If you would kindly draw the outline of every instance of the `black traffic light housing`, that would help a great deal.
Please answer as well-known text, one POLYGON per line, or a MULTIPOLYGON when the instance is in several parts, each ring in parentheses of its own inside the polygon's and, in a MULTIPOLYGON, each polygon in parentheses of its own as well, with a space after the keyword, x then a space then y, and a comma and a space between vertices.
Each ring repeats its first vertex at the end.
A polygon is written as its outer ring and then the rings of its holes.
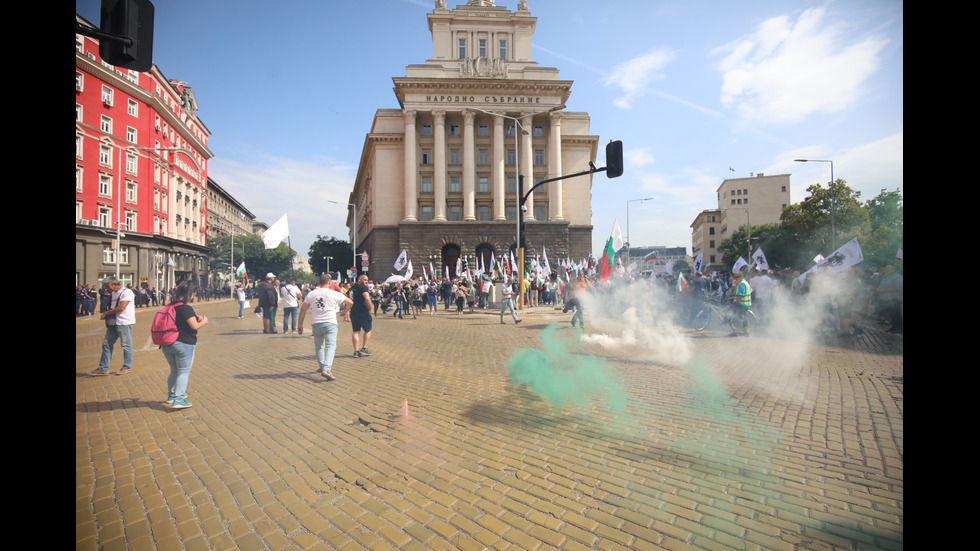
POLYGON ((117 67, 131 69, 142 72, 150 69, 152 65, 154 6, 149 0, 102 0, 100 30, 112 36, 100 39, 99 53, 103 60, 117 67))
POLYGON ((607 178, 615 178, 623 175, 623 148, 621 140, 615 140, 608 143, 606 147, 606 172, 607 178))

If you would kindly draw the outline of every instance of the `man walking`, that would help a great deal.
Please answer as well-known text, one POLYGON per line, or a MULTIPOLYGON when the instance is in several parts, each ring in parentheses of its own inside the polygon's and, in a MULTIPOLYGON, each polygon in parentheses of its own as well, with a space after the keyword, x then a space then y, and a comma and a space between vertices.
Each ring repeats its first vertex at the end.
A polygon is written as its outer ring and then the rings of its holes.
POLYGON ((350 311, 353 305, 353 301, 345 295, 331 289, 331 275, 323 274, 320 278, 318 287, 307 294, 300 312, 297 327, 298 334, 303 335, 303 326, 307 311, 313 308, 312 325, 315 351, 319 367, 318 372, 330 382, 336 379, 331 370, 332 364, 335 354, 338 331, 337 316, 338 308, 345 321, 350 321, 350 311))
POLYGON ((513 285, 506 281, 501 285, 502 299, 500 315, 500 323, 505 324, 504 319, 504 315, 508 308, 509 308, 511 316, 513 317, 515 324, 519 324, 522 320, 518 319, 513 304, 513 298, 514 294, 513 285))
POLYGON ((362 274, 350 291, 353 304, 349 315, 352 325, 352 342, 354 349, 354 358, 370 356, 370 352, 367 347, 370 339, 372 327, 372 302, 369 289, 367 285, 368 279, 367 274, 362 274), (360 337, 363 330, 363 343, 360 337))
POLYGON ((258 294, 259 306, 262 310, 263 330, 263 334, 273 334, 277 333, 274 323, 275 319, 276 308, 278 304, 278 295, 273 283, 275 276, 272 272, 267 274, 265 281, 258 284, 258 294))
POLYGON ((102 282, 111 292, 110 309, 100 315, 100 319, 106 320, 106 331, 102 346, 102 352, 98 369, 93 372, 94 375, 108 375, 109 366, 115 342, 119 339, 123 352, 123 366, 118 374, 123 375, 132 372, 133 354, 132 326, 135 322, 135 295, 131 289, 123 287, 122 283, 114 276, 110 276, 102 282))

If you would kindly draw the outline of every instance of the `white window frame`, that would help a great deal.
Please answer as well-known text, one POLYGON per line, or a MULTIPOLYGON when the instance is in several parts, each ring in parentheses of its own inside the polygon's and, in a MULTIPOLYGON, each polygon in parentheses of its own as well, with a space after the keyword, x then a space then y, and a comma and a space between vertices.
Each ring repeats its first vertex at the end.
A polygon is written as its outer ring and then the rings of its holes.
POLYGON ((139 105, 137 101, 129 98, 127 109, 128 114, 132 116, 138 116, 139 112, 139 105))
POLYGON ((136 128, 128 126, 126 131, 127 141, 135 143, 139 140, 137 140, 138 134, 136 128))
POLYGON ((112 191, 113 187, 112 182, 112 174, 100 173, 99 176, 99 186, 98 193, 100 197, 108 198, 112 199, 112 191))
POLYGON ((113 123, 112 118, 107 115, 101 115, 100 126, 101 131, 107 134, 112 134, 113 123))
POLYGON ((126 203, 136 204, 138 201, 138 182, 131 180, 126 180, 126 203))
POLYGON ((102 90, 102 100, 104 104, 108 106, 112 106, 114 101, 114 90, 106 85, 103 85, 102 90))

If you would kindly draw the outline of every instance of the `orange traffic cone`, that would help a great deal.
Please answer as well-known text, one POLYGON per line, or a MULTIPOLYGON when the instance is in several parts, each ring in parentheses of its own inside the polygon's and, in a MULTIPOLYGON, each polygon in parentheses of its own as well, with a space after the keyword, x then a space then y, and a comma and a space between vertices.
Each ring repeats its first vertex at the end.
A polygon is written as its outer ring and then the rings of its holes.
POLYGON ((407 399, 404 399, 402 407, 401 414, 404 418, 409 416, 408 404, 407 399))

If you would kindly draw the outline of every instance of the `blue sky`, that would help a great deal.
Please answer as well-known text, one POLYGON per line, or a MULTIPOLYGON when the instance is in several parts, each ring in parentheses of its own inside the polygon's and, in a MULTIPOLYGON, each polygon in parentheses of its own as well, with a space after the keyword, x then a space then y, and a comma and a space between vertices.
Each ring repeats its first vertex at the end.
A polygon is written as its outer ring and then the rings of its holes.
MULTIPOLYGON (((541 66, 559 68, 561 79, 574 81, 567 110, 588 112, 601 145, 615 138, 625 143, 625 174, 616 180, 597 174, 593 181, 593 250, 599 252, 616 219, 634 246, 692 246, 690 225, 699 211, 717 207, 716 189, 724 178, 791 172, 792 202, 803 199, 807 185, 830 180, 827 163, 793 163, 796 158, 834 160, 834 173, 869 200, 883 188, 903 190, 904 3, 886 0, 810 1, 784 0, 700 1, 528 0, 530 13, 537 18, 532 55, 541 66)), ((209 175, 267 223, 289 214, 292 247, 305 256, 317 234, 348 239, 345 207, 325 201, 347 202, 365 138, 377 108, 398 108, 390 79, 404 75, 406 65, 425 62, 433 54, 426 19, 434 0, 287 0, 276 2, 245 0, 156 0, 154 61, 168 78, 188 81, 200 103, 198 114, 211 132, 209 175)), ((76 0, 76 12, 98 25, 99 0, 76 0)), ((517 0, 498 0, 497 5, 516 10, 517 0)))

